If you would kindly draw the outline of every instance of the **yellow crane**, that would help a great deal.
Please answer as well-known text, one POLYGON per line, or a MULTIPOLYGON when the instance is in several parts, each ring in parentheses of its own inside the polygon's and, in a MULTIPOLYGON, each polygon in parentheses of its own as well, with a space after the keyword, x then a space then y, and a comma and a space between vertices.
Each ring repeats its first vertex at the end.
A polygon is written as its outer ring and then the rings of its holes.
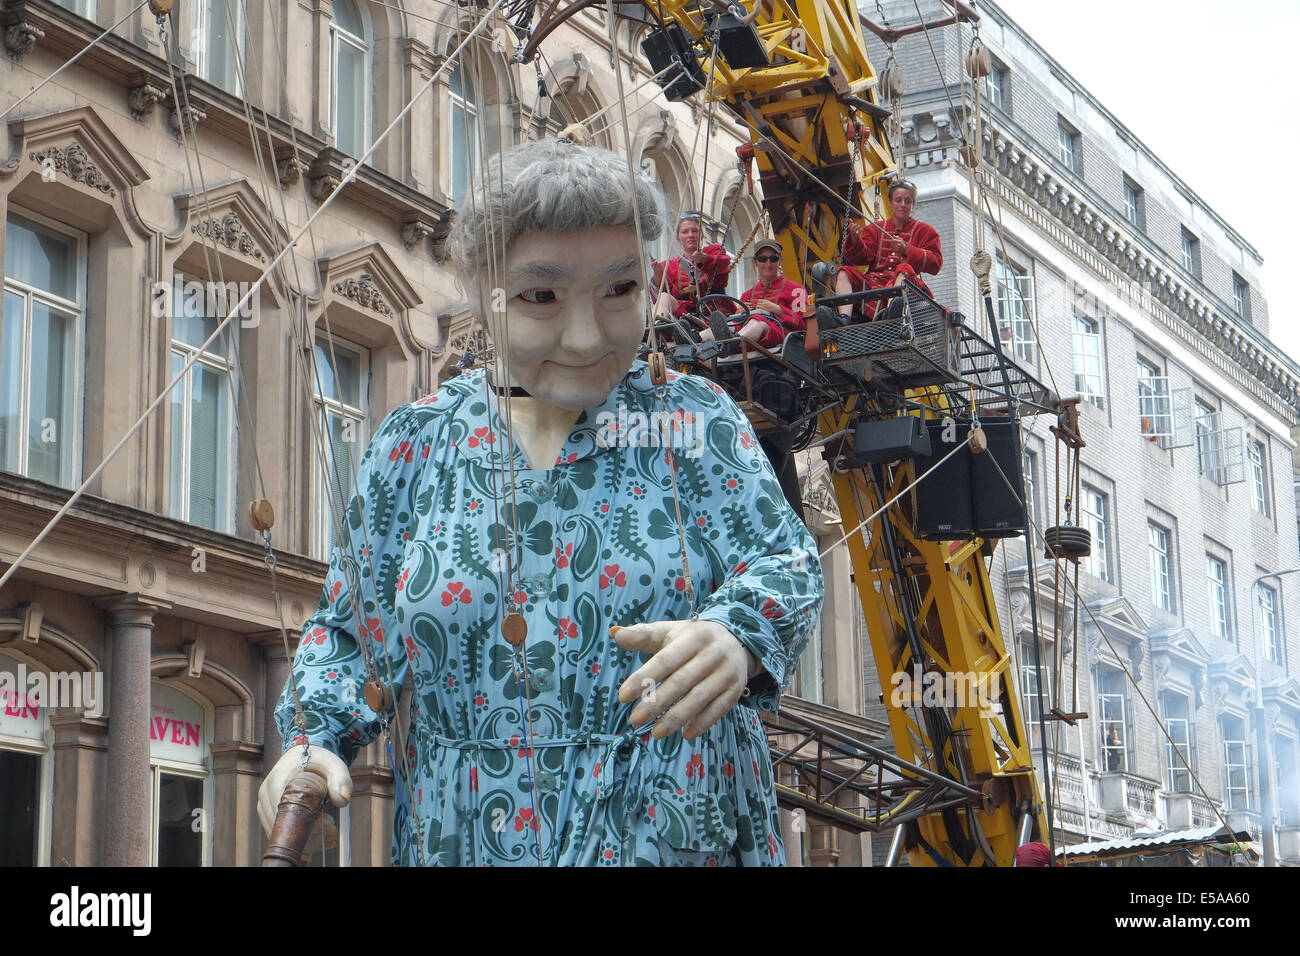
MULTIPOLYGON (((977 448, 985 439, 979 415, 1057 412, 1062 431, 1077 440, 1070 409, 1002 355, 995 335, 985 339, 927 301, 910 298, 898 342, 862 341, 871 325, 840 328, 834 322, 820 265, 838 259, 848 217, 857 210, 879 219, 886 185, 896 174, 880 80, 868 57, 858 12, 851 0, 746 0, 742 3, 692 0, 631 0, 654 20, 642 47, 670 100, 701 93, 724 107, 750 131, 751 146, 739 152, 755 164, 774 236, 782 244, 784 273, 814 291, 804 346, 821 396, 836 395, 815 414, 821 440, 833 464, 834 486, 851 557, 898 762, 846 739, 829 742, 837 755, 874 763, 870 777, 881 795, 886 777, 894 785, 865 822, 872 830, 908 826, 907 852, 913 865, 1010 866, 1017 846, 1026 839, 1049 839, 1047 818, 987 570, 996 541, 977 536, 951 541, 926 539, 916 529, 916 462, 863 462, 853 447, 861 426, 905 417, 937 420, 977 448), (955 702, 923 700, 921 675, 949 688, 975 680, 955 702), (865 366, 892 377, 892 391, 862 387, 865 366)), ((542 13, 520 55, 526 62, 553 27, 595 0, 557 1, 542 13)), ((786 805, 812 808, 815 802, 795 787, 780 790, 786 805)), ((824 819, 852 823, 863 819, 826 809, 824 819)), ((852 775, 823 770, 839 789, 852 775)), ((975 16, 964 4, 953 4, 954 19, 975 16)), ((986 261, 982 283, 991 317, 986 261)))

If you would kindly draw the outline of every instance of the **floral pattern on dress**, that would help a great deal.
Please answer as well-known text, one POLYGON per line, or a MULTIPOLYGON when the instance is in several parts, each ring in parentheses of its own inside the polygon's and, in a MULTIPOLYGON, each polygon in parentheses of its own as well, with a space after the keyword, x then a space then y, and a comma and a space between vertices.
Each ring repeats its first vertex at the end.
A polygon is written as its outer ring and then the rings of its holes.
MULTIPOLYGON (((817 627, 824 589, 815 541, 790 508, 741 411, 707 379, 671 374, 660 406, 645 363, 637 362, 601 406, 582 412, 550 471, 533 470, 502 424, 503 410, 479 371, 461 375, 435 394, 392 411, 376 433, 361 463, 357 490, 345 513, 345 545, 334 549, 319 607, 308 622, 293 666, 307 722, 306 739, 350 761, 381 730, 361 691, 366 675, 359 640, 367 643, 390 690, 411 682, 407 780, 398 760, 393 863, 418 864, 415 841, 421 839, 426 863, 439 865, 572 865, 782 865, 784 861, 769 752, 758 709, 775 710, 802 650, 817 627), (677 733, 660 740, 628 722, 633 705, 617 701, 618 686, 647 659, 610 639, 610 626, 690 618, 669 467, 673 461, 699 618, 726 626, 764 665, 740 703, 694 742, 677 733), (664 408, 691 414, 704 440, 690 452, 665 455, 663 447, 619 447, 601 439, 600 424, 623 409, 648 413, 664 408), (512 607, 527 621, 527 682, 520 680, 500 622, 512 607), (517 562, 512 588, 503 570, 517 562)), ((286 748, 300 741, 287 688, 276 711, 286 748)))

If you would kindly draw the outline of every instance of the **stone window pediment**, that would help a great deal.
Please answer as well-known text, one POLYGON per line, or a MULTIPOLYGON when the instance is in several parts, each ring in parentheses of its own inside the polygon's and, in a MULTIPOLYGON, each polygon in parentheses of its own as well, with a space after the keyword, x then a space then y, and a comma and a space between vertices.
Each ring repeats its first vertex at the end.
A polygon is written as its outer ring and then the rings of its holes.
POLYGON ((247 179, 239 179, 211 187, 206 192, 182 194, 174 200, 184 224, 178 237, 168 237, 171 243, 184 245, 204 244, 245 267, 241 272, 261 275, 282 249, 289 237, 270 215, 247 179))
POLYGON ((426 347, 414 334, 411 323, 411 311, 423 301, 419 294, 380 243, 374 242, 353 249, 319 258, 318 265, 324 291, 323 305, 330 312, 332 329, 337 333, 345 333, 360 344, 376 349, 400 340, 413 350, 426 347), (337 316, 344 326, 335 328, 337 316))

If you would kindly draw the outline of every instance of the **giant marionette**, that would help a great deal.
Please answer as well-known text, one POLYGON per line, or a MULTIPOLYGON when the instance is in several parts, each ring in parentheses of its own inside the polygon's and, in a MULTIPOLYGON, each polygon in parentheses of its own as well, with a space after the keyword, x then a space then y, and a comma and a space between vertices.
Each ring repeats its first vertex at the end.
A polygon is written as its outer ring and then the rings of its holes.
POLYGON ((473 306, 487 324, 496 367, 462 374, 434 394, 394 410, 380 426, 365 455, 318 609, 306 626, 278 716, 287 751, 262 785, 258 809, 269 830, 282 790, 304 764, 324 778, 335 806, 350 797, 347 763, 396 714, 404 682, 410 686, 409 732, 396 753, 395 864, 462 865, 772 865, 784 862, 771 764, 759 709, 773 709, 818 621, 823 583, 814 540, 790 509, 744 415, 717 387, 702 378, 655 372, 634 357, 646 332, 645 245, 664 229, 662 197, 614 153, 555 140, 519 146, 495 160, 482 189, 465 200, 449 243, 473 306))

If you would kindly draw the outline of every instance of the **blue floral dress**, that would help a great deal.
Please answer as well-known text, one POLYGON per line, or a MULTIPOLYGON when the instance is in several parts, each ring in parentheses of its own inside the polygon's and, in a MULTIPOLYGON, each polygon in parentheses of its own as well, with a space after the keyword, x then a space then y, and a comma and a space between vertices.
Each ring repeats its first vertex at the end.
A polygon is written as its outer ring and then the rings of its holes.
MULTIPOLYGON (((744 415, 720 389, 703 378, 671 374, 657 398, 646 364, 637 362, 601 406, 582 412, 551 470, 535 471, 502 426, 504 411, 478 371, 460 376, 435 393, 389 414, 362 460, 356 494, 345 515, 345 547, 335 548, 320 605, 306 625, 294 665, 311 743, 350 759, 381 730, 361 691, 366 675, 358 640, 368 642, 385 683, 413 688, 406 745, 410 782, 398 758, 393 863, 418 864, 415 840, 422 840, 426 864, 452 865, 765 865, 784 864, 769 752, 757 709, 772 711, 817 623, 824 592, 815 541, 789 507, 744 415), (632 704, 618 703, 618 686, 648 658, 623 649, 608 636, 611 625, 690 618, 669 466, 673 460, 699 618, 726 626, 763 664, 743 700, 699 739, 650 737, 651 725, 629 726, 632 704), (526 672, 500 630, 511 600, 527 620, 526 672), (671 456, 637 418, 667 411, 680 426, 671 456), (514 594, 507 594, 505 568, 515 563, 514 594)), ((287 688, 276 714, 286 746, 301 742, 287 688)))

